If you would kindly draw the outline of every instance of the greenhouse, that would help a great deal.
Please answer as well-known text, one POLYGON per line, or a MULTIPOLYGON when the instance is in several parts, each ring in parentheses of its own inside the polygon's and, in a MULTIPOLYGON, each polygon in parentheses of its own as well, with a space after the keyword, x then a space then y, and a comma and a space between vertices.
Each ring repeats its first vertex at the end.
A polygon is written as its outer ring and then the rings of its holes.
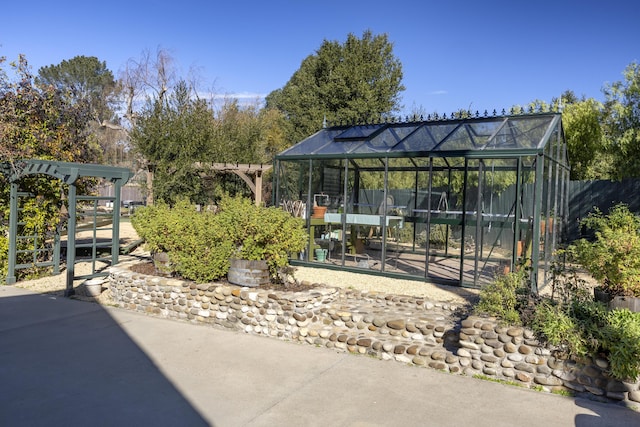
POLYGON ((429 117, 425 120, 327 126, 276 156, 274 183, 274 203, 304 219, 310 237, 306 250, 292 257, 292 264, 314 266, 479 288, 491 282, 497 275, 523 268, 529 271, 532 290, 536 292, 550 280, 550 269, 557 246, 561 240, 567 211, 569 168, 560 113, 543 113, 514 115, 484 114, 451 117, 429 117))

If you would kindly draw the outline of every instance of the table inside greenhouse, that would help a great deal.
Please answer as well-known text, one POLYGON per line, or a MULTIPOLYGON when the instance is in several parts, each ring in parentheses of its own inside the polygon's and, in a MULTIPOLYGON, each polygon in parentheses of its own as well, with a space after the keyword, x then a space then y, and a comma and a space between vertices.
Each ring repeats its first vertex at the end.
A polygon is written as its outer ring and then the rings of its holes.
MULTIPOLYGON (((356 225, 375 226, 377 227, 382 226, 382 215, 360 214, 326 213, 324 217, 325 224, 342 224, 342 215, 346 215, 346 219, 345 223, 349 225, 356 225)), ((403 216, 385 215, 386 226, 389 226, 401 228, 403 227, 404 220, 403 216)))

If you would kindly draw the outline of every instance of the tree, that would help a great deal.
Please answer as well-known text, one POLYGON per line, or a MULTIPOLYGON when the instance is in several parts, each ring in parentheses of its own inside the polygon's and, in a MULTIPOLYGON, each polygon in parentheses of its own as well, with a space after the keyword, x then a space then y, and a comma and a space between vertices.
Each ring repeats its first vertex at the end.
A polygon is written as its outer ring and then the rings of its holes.
MULTIPOLYGON (((91 143, 86 132, 89 115, 84 101, 72 102, 59 90, 52 86, 39 88, 34 85, 34 79, 25 57, 21 55, 17 62, 9 64, 18 78, 14 81, 9 79, 3 67, 6 62, 5 58, 0 58, 0 142, 0 164, 5 167, 15 167, 15 163, 22 159, 38 159, 77 162, 93 161, 99 152, 91 143)), ((23 178, 20 183, 20 190, 37 195, 26 200, 21 207, 22 235, 38 234, 45 237, 59 225, 61 218, 59 214, 63 201, 61 196, 64 192, 63 183, 45 176, 36 175, 23 178)), ((6 177, 0 173, 0 276, 6 274, 7 229, 9 214, 9 186, 6 177)), ((90 182, 79 183, 80 191, 86 191, 90 182)), ((43 247, 45 238, 37 242, 43 247)), ((26 241, 20 241, 19 245, 25 245, 26 241)))
POLYGON ((205 101, 197 97, 192 87, 184 81, 180 81, 173 90, 163 97, 163 101, 157 98, 137 117, 136 124, 131 134, 133 144, 138 152, 153 166, 154 174, 153 187, 156 198, 173 204, 179 197, 186 197, 195 203, 207 203, 217 198, 217 187, 233 193, 239 188, 248 191, 244 183, 238 183, 238 177, 230 174, 211 176, 211 171, 198 170, 197 163, 270 163, 276 153, 285 148, 282 128, 283 116, 275 110, 262 110, 255 106, 242 107, 234 100, 225 102, 217 114, 211 109, 205 101))
POLYGON ((155 197, 173 203, 181 196, 187 197, 197 203, 207 202, 211 195, 207 194, 194 163, 215 157, 214 130, 213 115, 203 100, 191 97, 191 91, 186 82, 180 81, 168 96, 150 102, 137 120, 131 134, 132 142, 137 150, 154 168, 153 191, 155 197))
POLYGON ((365 31, 361 39, 350 33, 345 43, 325 40, 317 51, 303 60, 300 67, 283 87, 269 94, 266 99, 266 109, 274 108, 283 112, 288 121, 287 136, 289 144, 298 142, 321 128, 325 120, 329 122, 375 120, 400 110, 400 92, 405 89, 401 82, 403 76, 401 62, 393 55, 392 46, 386 34, 374 36, 370 31, 365 31))
POLYGON ((88 107, 91 118, 100 124, 104 121, 111 121, 114 117, 114 108, 118 93, 118 88, 112 72, 108 69, 104 61, 100 61, 95 57, 77 56, 69 60, 63 60, 60 64, 46 66, 39 69, 36 83, 41 86, 52 85, 62 93, 67 95, 72 102, 84 102, 88 107))
POLYGON ((126 130, 121 126, 121 120, 117 113, 120 92, 120 87, 114 79, 112 72, 108 69, 104 61, 99 61, 97 57, 76 56, 57 65, 50 65, 39 69, 38 76, 35 80, 40 87, 52 86, 56 89, 71 103, 83 104, 87 109, 88 116, 92 119, 88 122, 88 131, 100 146, 103 155, 100 161, 112 164, 117 164, 123 160, 123 156, 118 157, 119 145, 125 145, 128 139, 126 130))
POLYGON ((621 179, 627 177, 640 177, 640 63, 632 62, 624 71, 624 81, 618 81, 606 86, 603 91, 605 95, 605 111, 604 128, 609 147, 614 156, 613 179, 621 179))
POLYGON ((137 117, 135 106, 136 101, 145 100, 150 101, 155 99, 162 104, 166 95, 175 85, 178 80, 174 65, 174 60, 168 51, 159 47, 153 56, 149 50, 143 51, 139 60, 130 59, 127 63, 124 70, 121 74, 119 80, 124 94, 126 107, 124 116, 131 126, 135 126, 137 117))
POLYGON ((579 100, 570 96, 565 98, 563 94, 564 105, 563 116, 563 123, 567 145, 568 157, 571 168, 571 180, 608 179, 610 161, 610 157, 605 148, 601 123, 603 105, 599 102, 592 98, 579 100))
POLYGON ((262 163, 271 163, 275 155, 286 148, 284 136, 284 116, 276 110, 270 109, 262 109, 255 105, 241 107, 236 100, 229 100, 224 103, 216 117, 216 146, 220 148, 216 156, 219 162, 262 163))

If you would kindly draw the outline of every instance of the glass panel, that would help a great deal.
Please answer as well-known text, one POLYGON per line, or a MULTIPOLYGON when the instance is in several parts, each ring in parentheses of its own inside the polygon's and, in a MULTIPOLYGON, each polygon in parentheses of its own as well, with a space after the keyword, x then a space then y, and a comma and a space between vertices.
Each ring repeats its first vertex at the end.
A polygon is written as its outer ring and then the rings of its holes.
POLYGON ((323 147, 329 145, 333 145, 333 138, 344 130, 343 128, 332 128, 330 129, 324 129, 282 152, 279 157, 302 155, 310 155, 315 154, 323 147))
POLYGON ((462 125, 455 130, 436 150, 441 151, 470 150, 475 148, 474 141, 471 137, 472 135, 469 130, 468 125, 462 125))
POLYGON ((393 151, 400 152, 412 152, 421 151, 426 152, 431 151, 438 141, 434 137, 429 131, 427 126, 422 126, 410 134, 406 135, 404 140, 399 144, 393 148, 393 151))
POLYGON ((407 274, 424 277, 425 271, 425 250, 416 246, 414 222, 412 216, 413 210, 416 204, 416 180, 419 174, 414 164, 409 158, 389 159, 388 190, 389 199, 387 203, 386 212, 379 211, 381 224, 385 225, 386 233, 385 244, 385 271, 394 273, 407 274))
POLYGON ((536 148, 541 147, 544 142, 543 138, 553 118, 552 116, 534 117, 513 117, 509 119, 505 127, 502 128, 496 137, 488 146, 492 148, 536 148))
POLYGON ((343 163, 339 160, 313 160, 312 180, 311 206, 309 221, 309 232, 311 252, 307 260, 322 263, 332 262, 337 248, 339 250, 341 240, 337 233, 332 233, 331 222, 331 216, 337 215, 340 207, 344 205, 343 195, 344 177, 343 163))
POLYGON ((373 125, 365 125, 353 126, 349 128, 335 137, 335 141, 355 140, 366 140, 373 134, 377 131, 383 128, 387 124, 377 124, 373 125))
POLYGON ((506 118, 505 120, 486 122, 470 123, 465 126, 471 137, 473 141, 476 148, 483 148, 489 141, 492 135, 496 133, 500 127, 504 125, 506 118))

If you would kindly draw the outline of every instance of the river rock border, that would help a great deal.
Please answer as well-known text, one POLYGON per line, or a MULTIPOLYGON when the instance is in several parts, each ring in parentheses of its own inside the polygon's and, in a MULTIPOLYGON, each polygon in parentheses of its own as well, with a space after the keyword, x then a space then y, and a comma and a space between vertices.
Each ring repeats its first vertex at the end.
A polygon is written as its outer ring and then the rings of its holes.
POLYGON ((454 374, 485 377, 547 392, 567 391, 576 394, 586 394, 636 407, 640 399, 640 381, 632 382, 619 381, 607 375, 608 361, 603 358, 561 358, 557 350, 542 345, 528 328, 502 326, 495 319, 468 315, 468 307, 431 301, 419 297, 403 296, 319 286, 303 292, 283 292, 215 283, 203 284, 136 273, 129 270, 127 263, 111 268, 108 283, 113 299, 119 307, 167 318, 214 326, 318 346, 436 369, 454 374))

